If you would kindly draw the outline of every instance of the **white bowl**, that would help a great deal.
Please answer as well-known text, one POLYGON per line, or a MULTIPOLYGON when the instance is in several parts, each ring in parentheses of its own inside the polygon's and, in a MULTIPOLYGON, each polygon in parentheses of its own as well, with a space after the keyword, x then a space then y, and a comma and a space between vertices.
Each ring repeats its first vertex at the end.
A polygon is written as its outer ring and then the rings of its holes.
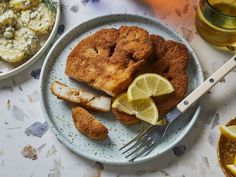
POLYGON ((8 78, 15 75, 20 72, 24 70, 30 66, 35 62, 42 57, 42 56, 50 46, 50 45, 52 42, 57 33, 57 31, 59 24, 61 12, 60 11, 60 0, 55 0, 53 1, 57 3, 57 9, 55 21, 53 28, 48 38, 45 43, 36 54, 35 54, 30 58, 26 61, 20 65, 9 71, 4 73, 0 74, 0 80, 8 78))

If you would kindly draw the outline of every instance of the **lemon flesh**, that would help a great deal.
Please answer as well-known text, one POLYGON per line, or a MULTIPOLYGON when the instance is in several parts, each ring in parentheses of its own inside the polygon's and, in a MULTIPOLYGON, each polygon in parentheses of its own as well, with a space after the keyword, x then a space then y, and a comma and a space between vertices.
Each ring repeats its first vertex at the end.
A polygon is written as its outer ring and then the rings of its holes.
POLYGON ((174 91, 174 89, 172 85, 168 80, 161 76, 157 74, 151 73, 147 73, 139 76, 133 81, 129 87, 127 92, 128 98, 129 101, 141 99, 148 98, 152 96, 159 96, 163 95, 168 94, 174 91))
POLYGON ((226 165, 227 169, 235 176, 236 176, 236 166, 234 165, 226 165))
POLYGON ((137 100, 131 101, 128 100, 127 93, 122 93, 115 99, 112 105, 112 108, 115 108, 130 115, 134 115, 138 118, 153 125, 155 125, 158 123, 159 113, 158 115, 158 110, 152 98, 141 99, 137 100))
POLYGON ((220 130, 223 135, 231 139, 236 139, 236 125, 230 126, 226 126, 222 125, 221 127, 220 125, 220 130))
POLYGON ((126 113, 132 115, 133 113, 133 106, 131 101, 130 103, 127 99, 127 94, 125 93, 118 95, 114 101, 112 105, 112 109, 113 108, 119 109, 118 110, 126 113))

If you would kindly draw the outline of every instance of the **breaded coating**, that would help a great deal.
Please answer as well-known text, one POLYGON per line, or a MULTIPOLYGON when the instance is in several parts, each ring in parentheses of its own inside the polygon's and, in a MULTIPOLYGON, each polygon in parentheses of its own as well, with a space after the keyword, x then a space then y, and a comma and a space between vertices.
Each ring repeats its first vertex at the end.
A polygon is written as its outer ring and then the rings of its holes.
POLYGON ((72 109, 72 117, 74 121, 76 127, 81 133, 90 138, 96 140, 102 140, 108 137, 108 129, 92 115, 82 107, 75 107, 73 108, 72 109))
MULTIPOLYGON (((153 98, 156 104, 160 115, 164 115, 171 111, 172 109, 176 107, 179 102, 183 99, 187 91, 188 87, 188 82, 187 69, 190 57, 187 48, 183 44, 173 41, 169 40, 165 40, 161 37, 157 35, 150 35, 151 37, 154 48, 154 50, 151 62, 147 63, 144 67, 141 68, 138 74, 149 73, 156 73, 161 75, 169 80, 175 89, 173 93, 166 95, 155 97, 153 98)), ((125 124, 125 120, 129 120, 128 123, 133 122, 138 119, 134 116, 124 113, 120 114, 121 112, 116 109, 112 109, 112 111, 116 116, 119 121, 125 124)))
POLYGON ((127 88, 132 81, 135 75, 140 68, 148 61, 153 50, 151 39, 147 31, 143 29, 133 26, 129 27, 127 26, 123 26, 118 29, 103 29, 98 31, 92 35, 81 41, 72 51, 69 55, 67 59, 66 67, 65 72, 68 76, 76 80, 82 81, 87 83, 95 88, 103 91, 112 96, 116 96, 127 88))
POLYGON ((81 89, 71 88, 64 84, 57 81, 54 81, 51 86, 51 90, 54 95, 58 98, 73 104, 79 104, 79 105, 89 109, 97 111, 101 111, 105 112, 110 110, 111 100, 111 98, 104 96, 99 96, 91 92, 81 89))
POLYGON ((122 124, 129 125, 137 124, 137 123, 141 122, 141 120, 137 118, 133 115, 130 115, 126 113, 119 111, 118 109, 112 108, 112 111, 115 116, 116 116, 117 120, 119 120, 122 124))
POLYGON ((188 89, 188 82, 187 69, 190 58, 190 56, 186 47, 186 46, 180 43, 168 40, 166 41, 163 39, 161 42, 161 37, 156 35, 151 35, 153 43, 155 47, 155 62, 152 66, 151 72, 154 72, 161 75, 169 80, 175 89, 173 93, 167 95, 156 97, 154 97, 154 100, 158 108, 160 116, 161 115, 163 115, 169 112, 174 108, 175 108, 180 101, 182 101, 186 94, 188 89), (164 48, 160 47, 158 46, 164 46, 164 48))

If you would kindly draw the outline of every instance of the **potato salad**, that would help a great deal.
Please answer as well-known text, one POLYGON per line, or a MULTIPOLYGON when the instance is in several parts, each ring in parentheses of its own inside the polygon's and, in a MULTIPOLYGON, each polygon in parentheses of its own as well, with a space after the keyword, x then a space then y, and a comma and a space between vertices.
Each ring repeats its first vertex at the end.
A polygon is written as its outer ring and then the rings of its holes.
POLYGON ((18 62, 26 60, 35 54, 42 46, 46 40, 50 33, 53 27, 55 20, 55 12, 42 0, 1 0, 0 3, 0 60, 3 60, 7 62, 18 62))

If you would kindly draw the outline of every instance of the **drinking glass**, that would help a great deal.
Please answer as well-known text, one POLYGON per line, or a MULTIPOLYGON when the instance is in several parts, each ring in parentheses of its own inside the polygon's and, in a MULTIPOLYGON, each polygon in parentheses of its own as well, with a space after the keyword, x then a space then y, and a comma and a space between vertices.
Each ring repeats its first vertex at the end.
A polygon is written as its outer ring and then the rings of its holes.
POLYGON ((207 41, 208 42, 214 45, 222 48, 231 50, 236 51, 236 0, 200 0, 199 2, 199 6, 197 10, 197 14, 195 20, 195 25, 197 30, 201 37, 207 41))

